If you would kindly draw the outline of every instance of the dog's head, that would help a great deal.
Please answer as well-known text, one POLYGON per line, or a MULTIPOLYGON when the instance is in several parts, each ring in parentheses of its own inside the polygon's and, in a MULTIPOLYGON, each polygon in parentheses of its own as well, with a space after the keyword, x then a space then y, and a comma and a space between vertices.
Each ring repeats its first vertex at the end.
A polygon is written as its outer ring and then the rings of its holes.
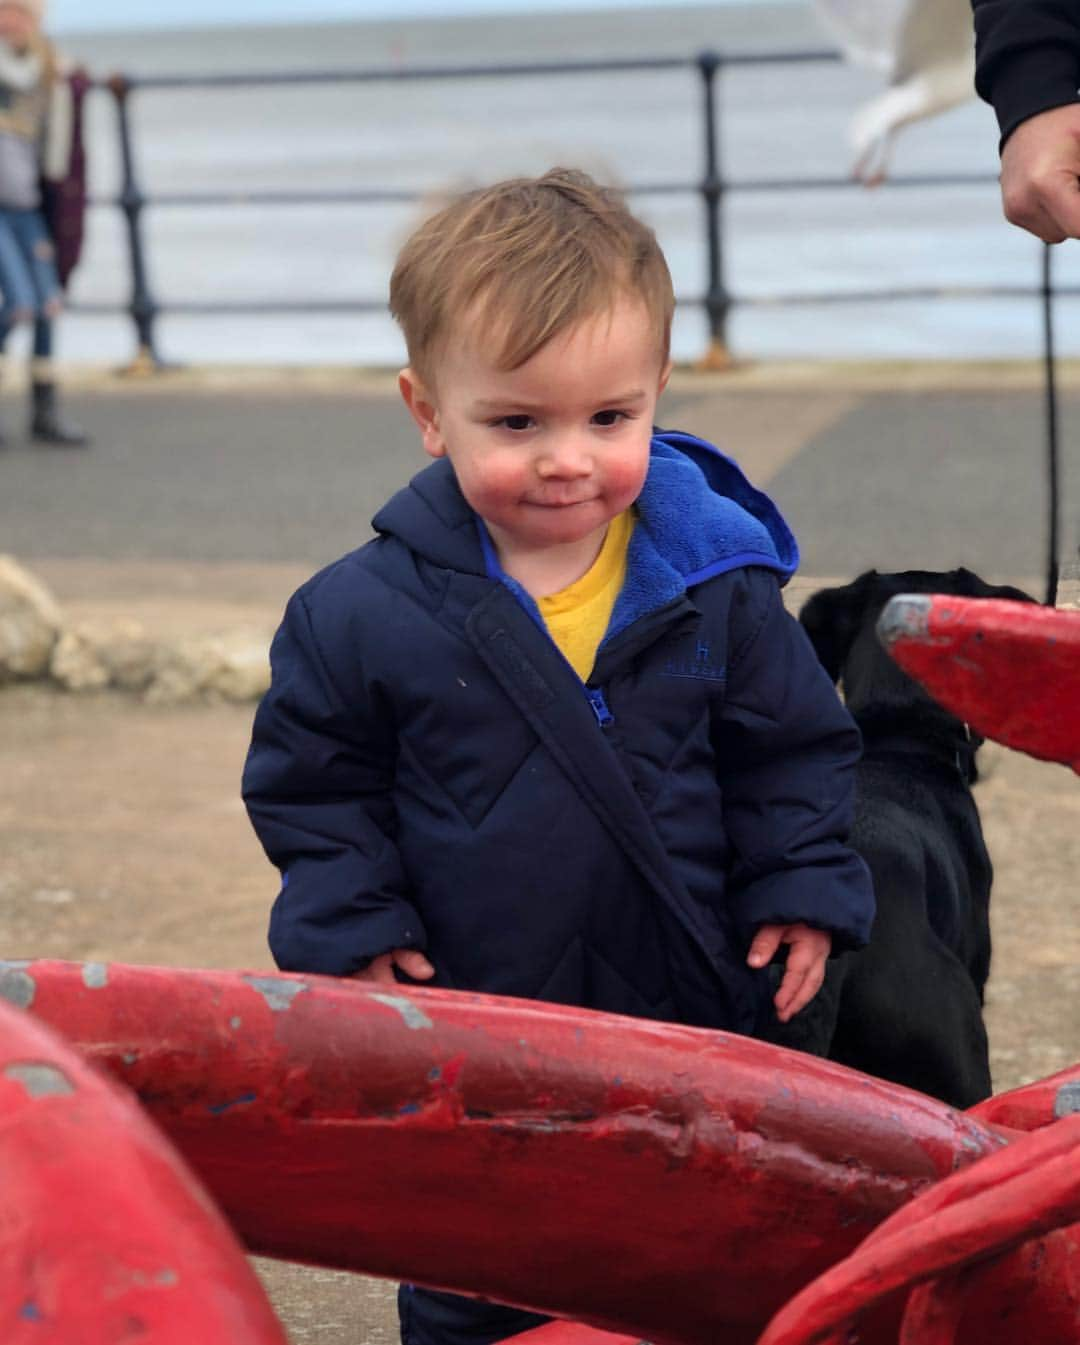
POLYGON ((805 603, 798 616, 831 679, 842 687, 848 708, 858 720, 869 713, 884 717, 909 710, 914 706, 935 704, 926 692, 895 663, 878 641, 875 628, 879 614, 890 598, 900 593, 942 593, 959 596, 1034 601, 1029 595, 1014 587, 990 585, 965 568, 947 572, 910 571, 885 575, 871 570, 845 586, 818 591, 805 603))

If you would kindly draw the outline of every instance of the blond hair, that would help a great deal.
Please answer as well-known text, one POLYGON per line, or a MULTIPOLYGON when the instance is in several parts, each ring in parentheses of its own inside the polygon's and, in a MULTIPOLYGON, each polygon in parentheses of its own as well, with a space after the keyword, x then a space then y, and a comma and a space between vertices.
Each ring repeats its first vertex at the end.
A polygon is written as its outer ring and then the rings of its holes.
POLYGON ((618 300, 628 295, 640 298, 655 325, 659 357, 667 361, 674 299, 670 273, 653 231, 630 212, 621 195, 579 171, 556 167, 538 178, 517 178, 463 194, 427 220, 409 238, 399 254, 390 283, 390 309, 404 332, 410 364, 425 381, 431 381, 433 358, 453 327, 467 317, 478 319, 495 347, 495 365, 508 371, 519 367, 555 336, 585 318, 610 311, 618 300))

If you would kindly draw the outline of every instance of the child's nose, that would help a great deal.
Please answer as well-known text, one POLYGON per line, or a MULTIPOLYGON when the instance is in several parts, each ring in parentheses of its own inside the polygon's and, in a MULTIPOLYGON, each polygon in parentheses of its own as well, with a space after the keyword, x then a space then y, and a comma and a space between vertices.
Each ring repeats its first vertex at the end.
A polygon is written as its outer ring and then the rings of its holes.
POLYGON ((588 446, 576 436, 566 434, 547 444, 538 462, 538 469, 541 475, 547 477, 578 477, 588 475, 592 469, 592 458, 588 446))

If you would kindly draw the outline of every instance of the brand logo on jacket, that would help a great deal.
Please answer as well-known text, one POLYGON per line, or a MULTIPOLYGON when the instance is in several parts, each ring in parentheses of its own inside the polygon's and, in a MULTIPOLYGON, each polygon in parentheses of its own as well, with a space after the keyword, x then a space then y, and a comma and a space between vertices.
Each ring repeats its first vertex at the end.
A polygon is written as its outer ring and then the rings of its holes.
POLYGON ((690 654, 681 658, 675 657, 668 660, 663 669, 663 675, 719 682, 726 682, 726 665, 711 661, 709 644, 698 642, 690 654))

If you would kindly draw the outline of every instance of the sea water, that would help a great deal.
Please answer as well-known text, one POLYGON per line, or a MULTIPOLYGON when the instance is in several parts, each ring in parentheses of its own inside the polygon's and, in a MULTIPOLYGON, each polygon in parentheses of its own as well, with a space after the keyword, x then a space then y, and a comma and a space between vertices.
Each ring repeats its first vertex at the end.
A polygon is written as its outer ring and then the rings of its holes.
MULTIPOLYGON (((137 174, 149 201, 142 218, 152 296, 163 309, 156 328, 159 353, 178 362, 397 364, 404 358, 399 335, 386 313, 305 313, 304 304, 383 303, 395 252, 422 209, 420 204, 253 203, 248 194, 397 190, 431 201, 445 190, 560 164, 579 165, 626 188, 666 249, 682 304, 674 333, 675 355, 688 361, 703 353, 709 336, 699 299, 708 286, 703 205, 695 189, 704 172, 700 76, 690 67, 671 71, 223 88, 137 89, 129 99, 137 174), (288 313, 214 315, 204 307, 265 303, 286 305, 288 313), (224 204, 198 204, 198 194, 224 195, 224 204)), ((991 110, 975 101, 901 133, 892 162, 895 176, 979 174, 979 185, 866 189, 851 182, 847 125, 856 107, 882 89, 882 77, 836 63, 731 65, 719 81, 719 127, 724 176, 723 249, 725 285, 736 301, 727 326, 730 345, 744 357, 1021 357, 1038 353, 1041 321, 1037 298, 950 297, 839 302, 836 295, 897 289, 1032 287, 1038 284, 1042 245, 1002 220, 996 182, 996 130, 991 110)), ((739 55, 830 48, 808 5, 726 4, 548 14, 64 37, 65 50, 99 76, 350 71, 648 56, 688 57, 706 48, 739 55)), ((84 261, 71 284, 73 306, 125 306, 132 297, 127 236, 115 203, 122 180, 112 97, 95 91, 87 109, 93 196, 84 261)), ((72 361, 120 361, 134 349, 130 319, 72 312, 64 322, 61 355, 72 361)), ((1057 318, 1062 351, 1080 350, 1080 303, 1062 297, 1057 318)), ((1057 249, 1057 276, 1064 285, 1080 283, 1080 244, 1057 249)))

